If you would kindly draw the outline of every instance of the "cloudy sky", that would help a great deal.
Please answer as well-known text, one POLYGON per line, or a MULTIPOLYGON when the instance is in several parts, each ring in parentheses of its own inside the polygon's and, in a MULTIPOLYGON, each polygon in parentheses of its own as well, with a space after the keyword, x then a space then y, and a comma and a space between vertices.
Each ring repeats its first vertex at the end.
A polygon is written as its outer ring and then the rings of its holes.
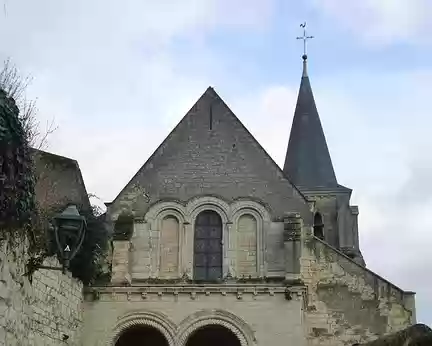
POLYGON ((298 25, 305 20, 315 38, 309 45, 309 73, 339 182, 353 189, 353 204, 359 205, 361 246, 369 268, 405 289, 417 292, 418 321, 432 325, 432 218, 429 213, 432 208, 432 154, 432 118, 430 103, 432 92, 432 4, 429 0, 306 0, 302 2, 287 0, 125 0, 121 1, 107 0, 0 0, 0 59, 11 58, 24 74, 34 77, 27 96, 37 99, 42 125, 53 118, 59 128, 49 139, 49 151, 78 159, 89 192, 96 193, 103 201, 110 201, 120 190, 209 85, 213 86, 278 163, 282 167, 301 74, 302 44, 294 38, 302 34, 298 25))

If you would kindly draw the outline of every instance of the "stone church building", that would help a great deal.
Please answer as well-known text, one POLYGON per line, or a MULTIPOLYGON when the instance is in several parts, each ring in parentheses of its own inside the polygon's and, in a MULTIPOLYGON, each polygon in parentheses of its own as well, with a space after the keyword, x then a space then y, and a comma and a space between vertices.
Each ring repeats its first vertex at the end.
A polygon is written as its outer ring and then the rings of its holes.
POLYGON ((210 86, 113 201, 107 204, 106 218, 113 232, 111 281, 107 284, 84 288, 82 344, 86 346, 118 346, 131 345, 176 346, 333 345, 353 345, 399 330, 415 323, 414 293, 402 290, 367 268, 359 246, 358 223, 358 207, 350 205, 351 189, 338 184, 313 95, 307 71, 307 57, 303 56, 303 72, 290 137, 280 139, 281 145, 288 144, 284 168, 280 168, 214 90, 210 86))

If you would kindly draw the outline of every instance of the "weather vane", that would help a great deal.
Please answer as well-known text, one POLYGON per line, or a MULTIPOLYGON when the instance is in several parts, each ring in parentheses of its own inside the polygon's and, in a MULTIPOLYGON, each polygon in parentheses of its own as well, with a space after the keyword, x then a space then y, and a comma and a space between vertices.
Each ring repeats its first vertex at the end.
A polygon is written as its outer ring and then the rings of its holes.
POLYGON ((304 24, 300 24, 300 27, 303 28, 303 36, 299 37, 296 38, 299 40, 303 40, 304 53, 303 58, 303 59, 307 59, 307 41, 314 38, 314 36, 307 36, 306 29, 306 22, 302 23, 304 24))

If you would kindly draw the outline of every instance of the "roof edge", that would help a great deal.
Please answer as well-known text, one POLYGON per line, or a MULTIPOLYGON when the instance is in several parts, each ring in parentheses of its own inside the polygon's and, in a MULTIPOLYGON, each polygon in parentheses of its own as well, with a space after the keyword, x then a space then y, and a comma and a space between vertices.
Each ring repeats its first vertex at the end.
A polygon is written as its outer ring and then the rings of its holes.
POLYGON ((137 176, 151 161, 155 156, 156 154, 160 149, 168 140, 176 130, 179 126, 180 124, 187 116, 193 109, 200 99, 205 95, 208 90, 215 90, 210 86, 208 86, 206 90, 190 108, 186 113, 178 122, 165 138, 157 147, 144 163, 136 172, 120 191, 116 196, 109 204, 111 205, 115 203, 119 197, 126 189, 137 176))

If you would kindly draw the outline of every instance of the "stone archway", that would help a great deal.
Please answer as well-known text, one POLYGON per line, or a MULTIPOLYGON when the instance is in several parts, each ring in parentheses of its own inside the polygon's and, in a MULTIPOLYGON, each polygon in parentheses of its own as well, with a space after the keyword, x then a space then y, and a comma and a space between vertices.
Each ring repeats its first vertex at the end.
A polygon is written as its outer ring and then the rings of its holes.
POLYGON ((196 345, 202 340, 206 340, 204 344, 206 346, 213 345, 211 337, 218 333, 224 342, 214 345, 241 346, 256 346, 256 341, 255 336, 253 331, 248 324, 239 317, 227 311, 214 309, 211 310, 201 310, 187 317, 180 323, 176 333, 177 337, 177 341, 176 346, 192 346, 196 345))
POLYGON ((130 345, 128 346, 141 345, 168 346, 174 346, 177 327, 169 318, 160 312, 148 311, 131 311, 120 318, 117 324, 109 335, 106 341, 106 346, 119 346, 130 345))
POLYGON ((143 346, 147 345, 156 346, 169 346, 169 343, 163 334, 157 329, 151 326, 145 325, 135 325, 128 328, 121 333, 119 337, 115 343, 115 346, 143 346))
POLYGON ((241 343, 237 336, 229 329, 221 325, 211 324, 197 329, 190 335, 186 342, 185 346, 199 346, 203 345, 210 346, 241 346, 241 343))

